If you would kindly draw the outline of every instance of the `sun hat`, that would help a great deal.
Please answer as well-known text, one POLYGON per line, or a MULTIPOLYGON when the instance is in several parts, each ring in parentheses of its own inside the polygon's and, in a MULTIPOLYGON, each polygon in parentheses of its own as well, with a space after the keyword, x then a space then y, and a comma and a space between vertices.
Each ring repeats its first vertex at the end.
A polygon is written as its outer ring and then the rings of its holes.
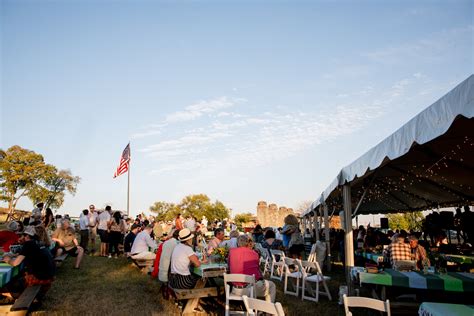
POLYGON ((185 228, 179 231, 179 238, 178 238, 180 242, 186 241, 193 238, 194 236, 189 229, 185 228))
POLYGON ((30 236, 33 237, 36 235, 36 231, 34 226, 29 226, 25 227, 25 228, 22 233, 22 234, 26 235, 25 234, 30 236))

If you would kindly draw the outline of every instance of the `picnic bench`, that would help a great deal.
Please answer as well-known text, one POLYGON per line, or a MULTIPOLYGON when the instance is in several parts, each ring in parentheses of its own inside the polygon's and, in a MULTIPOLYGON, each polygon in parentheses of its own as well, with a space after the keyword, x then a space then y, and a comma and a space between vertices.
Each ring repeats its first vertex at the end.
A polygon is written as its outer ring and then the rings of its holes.
POLYGON ((153 266, 154 264, 154 260, 139 259, 135 259, 130 257, 134 265, 135 264, 141 271, 141 272, 146 273, 144 274, 148 273, 153 266))
POLYGON ((193 289, 172 289, 174 292, 177 300, 188 300, 182 312, 183 316, 207 315, 200 307, 200 299, 207 297, 214 297, 218 296, 218 288, 214 286, 212 287, 205 287, 208 279, 221 276, 226 272, 226 264, 203 264, 199 267, 194 268, 193 273, 202 277, 197 282, 193 289))
POLYGON ((3 315, 15 316, 26 315, 30 309, 35 299, 40 292, 41 288, 41 285, 35 285, 26 288, 22 293, 15 301, 12 305, 4 305, 0 306, 0 313, 3 315))
POLYGON ((62 255, 55 257, 54 256, 54 261, 57 267, 61 266, 61 265, 68 256, 68 254, 67 253, 63 253, 62 255))

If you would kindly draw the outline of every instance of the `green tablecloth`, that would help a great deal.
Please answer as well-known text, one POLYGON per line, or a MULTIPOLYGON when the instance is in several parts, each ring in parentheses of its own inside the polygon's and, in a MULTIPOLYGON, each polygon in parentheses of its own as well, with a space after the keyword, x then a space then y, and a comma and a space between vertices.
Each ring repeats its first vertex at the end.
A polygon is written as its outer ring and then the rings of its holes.
POLYGON ((6 263, 0 263, 0 288, 6 285, 13 277, 17 276, 20 270, 18 266, 14 267, 6 263))
POLYGON ((458 263, 463 264, 473 264, 474 262, 474 257, 470 256, 459 255, 447 254, 440 254, 441 257, 450 262, 458 263))
POLYGON ((420 289, 438 290, 458 292, 474 292, 474 274, 470 273, 463 273, 451 272, 442 275, 438 274, 425 274, 416 271, 408 272, 401 272, 390 269, 386 269, 384 272, 375 274, 364 272, 360 272, 359 275, 360 283, 404 287, 420 289))
POLYGON ((419 316, 474 316, 474 305, 449 304, 443 303, 439 303, 425 302, 421 304, 418 312, 419 316))
POLYGON ((193 273, 202 277, 204 269, 205 270, 209 270, 213 269, 218 270, 218 269, 227 268, 227 264, 225 263, 210 263, 206 264, 202 264, 200 267, 196 267, 193 269, 193 273))

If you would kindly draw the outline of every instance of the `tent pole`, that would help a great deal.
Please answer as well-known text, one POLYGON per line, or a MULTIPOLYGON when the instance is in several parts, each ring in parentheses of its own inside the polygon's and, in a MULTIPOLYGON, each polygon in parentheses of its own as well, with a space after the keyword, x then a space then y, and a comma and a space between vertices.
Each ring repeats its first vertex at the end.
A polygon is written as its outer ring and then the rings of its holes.
POLYGON ((319 241, 319 228, 318 217, 317 215, 318 211, 316 208, 314 211, 314 219, 316 230, 316 242, 319 241))
POLYGON ((349 296, 353 295, 353 287, 351 279, 351 270, 354 265, 353 235, 352 230, 352 216, 351 193, 351 189, 350 185, 346 184, 343 187, 343 202, 344 206, 345 228, 345 241, 344 245, 345 255, 345 264, 346 280, 348 288, 348 294, 349 296))
POLYGON ((329 222, 328 211, 328 207, 326 203, 323 204, 324 213, 325 233, 325 239, 327 255, 327 271, 331 271, 331 256, 330 241, 329 222))

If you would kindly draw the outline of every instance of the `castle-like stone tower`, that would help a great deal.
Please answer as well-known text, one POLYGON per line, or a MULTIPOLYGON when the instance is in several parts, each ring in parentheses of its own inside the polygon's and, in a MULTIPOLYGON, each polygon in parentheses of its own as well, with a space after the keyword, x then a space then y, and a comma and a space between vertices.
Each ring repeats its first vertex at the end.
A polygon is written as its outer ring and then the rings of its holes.
POLYGON ((263 227, 273 226, 274 227, 282 227, 284 224, 284 218, 288 215, 294 213, 292 208, 288 208, 284 206, 279 207, 274 203, 267 205, 267 201, 260 201, 257 205, 257 217, 259 224, 263 227))

